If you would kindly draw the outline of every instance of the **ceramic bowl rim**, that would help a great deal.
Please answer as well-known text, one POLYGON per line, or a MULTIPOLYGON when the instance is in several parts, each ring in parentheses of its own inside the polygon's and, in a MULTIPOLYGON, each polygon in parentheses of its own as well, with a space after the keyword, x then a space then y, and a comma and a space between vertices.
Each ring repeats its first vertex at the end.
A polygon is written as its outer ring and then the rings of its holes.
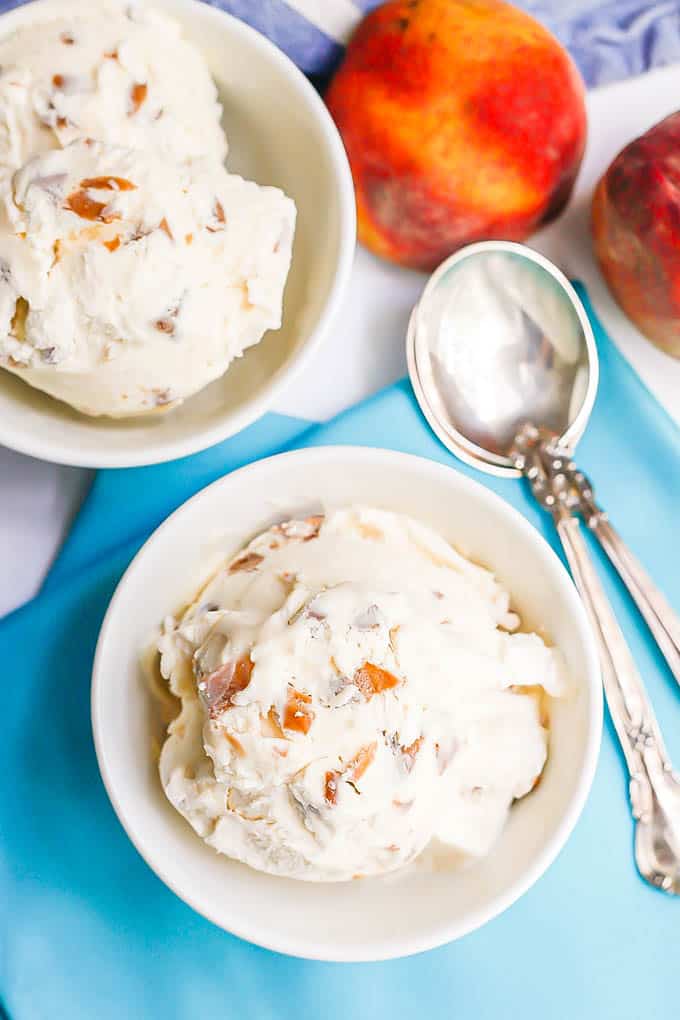
POLYGON ((283 453, 246 465, 212 482, 176 509, 152 534, 140 549, 118 583, 101 626, 93 666, 91 702, 92 724, 98 766, 110 801, 131 842, 149 866, 175 894, 214 924, 245 940, 271 950, 302 958, 339 962, 377 961, 403 957, 444 945, 476 929, 508 908, 539 879, 563 848, 581 814, 594 778, 600 747, 603 713, 603 699, 597 650, 584 610, 569 574, 553 550, 524 516, 483 485, 444 465, 418 456, 373 447, 319 446, 283 453), (582 683, 588 694, 587 737, 577 783, 553 836, 513 883, 485 906, 424 935, 396 934, 381 944, 356 945, 352 952, 334 950, 303 939, 269 938, 265 924, 254 919, 248 924, 232 924, 220 909, 213 910, 194 894, 190 880, 185 888, 166 873, 161 854, 147 848, 142 834, 132 830, 114 777, 107 762, 105 727, 99 713, 109 634, 137 573, 147 557, 169 538, 179 518, 224 487, 233 486, 252 473, 269 471, 273 462, 308 461, 311 469, 315 462, 333 460, 346 463, 348 457, 354 462, 391 464, 397 469, 425 473, 449 482, 460 493, 486 504, 501 520, 522 531, 537 553, 537 565, 542 564, 565 600, 584 648, 585 669, 582 683))
MULTIPOLYGON (((260 52, 263 60, 275 65, 289 81, 319 126, 329 157, 338 203, 339 237, 333 277, 315 326, 306 338, 265 382, 256 396, 245 401, 238 411, 225 410, 213 425, 192 428, 178 438, 160 439, 152 445, 145 444, 137 451, 108 449, 97 455, 83 454, 76 437, 68 442, 53 439, 46 424, 38 433, 10 428, 0 420, 0 443, 19 453, 62 465, 87 468, 128 468, 166 462, 204 450, 240 432, 272 408, 279 396, 307 366, 324 341, 337 314, 351 275, 356 239, 356 207, 352 177, 344 147, 335 124, 320 95, 295 64, 266 37, 244 22, 223 10, 198 0, 172 0, 173 4, 191 10, 192 16, 214 24, 216 31, 236 42, 241 39, 260 52)), ((0 15, 0 39, 54 7, 57 14, 58 0, 32 0, 0 15)), ((55 401, 46 394, 40 394, 45 401, 55 401)), ((166 10, 162 2, 158 9, 166 10)))

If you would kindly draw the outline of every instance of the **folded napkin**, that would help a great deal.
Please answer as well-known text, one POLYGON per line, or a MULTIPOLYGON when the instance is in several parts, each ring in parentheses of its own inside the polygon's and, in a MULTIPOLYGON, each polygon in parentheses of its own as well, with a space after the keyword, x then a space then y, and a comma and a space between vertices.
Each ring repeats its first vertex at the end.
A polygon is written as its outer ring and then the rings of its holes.
MULTIPOLYGON (((270 414, 235 438, 191 458, 148 468, 101 472, 41 595, 0 623, 0 634, 6 690, 0 748, 0 995, 12 1019, 136 1020, 218 1016, 227 1020, 357 1020, 412 1016, 497 1018, 521 1007, 525 1020, 668 1018, 669 979, 677 967, 678 903, 642 883, 633 869, 631 827, 623 768, 608 721, 593 793, 567 847, 542 879, 504 915, 457 943, 410 959, 377 964, 339 965, 293 960, 244 943, 196 915, 156 878, 128 841, 111 808, 98 775, 89 722, 90 669, 99 625, 117 580, 149 532, 167 513, 205 484, 244 463, 291 446, 349 443, 390 447, 438 460, 483 482, 518 508, 556 546, 550 519, 534 506, 521 481, 492 479, 454 461, 428 430, 405 380, 321 427, 270 414)), ((577 458, 597 482, 599 495, 623 534, 676 605, 680 605, 680 581, 675 534, 680 493, 680 434, 594 322, 602 363, 602 389, 577 458)), ((680 762, 680 693, 610 571, 603 566, 609 590, 674 751, 680 762)))
MULTIPOLYGON (((602 84, 643 73, 647 69, 680 60, 680 24, 676 0, 513 0, 517 6, 531 14, 551 30, 570 51, 588 85, 602 84)), ((257 0, 206 0, 244 19, 275 41, 306 73, 323 77, 331 71, 342 55, 342 46, 363 13, 379 5, 384 0, 257 0)))
MULTIPOLYGON (((554 33, 570 51, 589 87, 633 76, 651 68, 680 60, 680 24, 675 0, 514 0, 515 4, 536 18, 554 33)), ((341 58, 345 43, 363 15, 379 5, 382 0, 237 0, 203 0, 211 5, 222 9, 246 22, 271 39, 306 73, 322 85, 341 58)), ((0 0, 0 13, 22 5, 28 0, 0 0)))

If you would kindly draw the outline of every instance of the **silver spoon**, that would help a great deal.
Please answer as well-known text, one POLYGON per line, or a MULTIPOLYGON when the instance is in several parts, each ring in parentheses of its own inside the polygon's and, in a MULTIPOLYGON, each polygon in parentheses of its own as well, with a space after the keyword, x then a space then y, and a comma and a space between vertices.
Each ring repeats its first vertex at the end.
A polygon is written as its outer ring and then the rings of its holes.
POLYGON ((595 502, 592 486, 573 461, 573 451, 586 426, 594 402, 599 374, 597 352, 590 324, 577 294, 562 273, 546 258, 519 243, 490 241, 468 246, 447 259, 432 275, 410 320, 407 342, 409 372, 417 399, 434 432, 451 452, 474 467, 501 476, 525 475, 538 502, 552 514, 573 576, 597 639, 608 706, 630 773, 629 793, 636 826, 636 863, 641 875, 655 886, 680 895, 680 779, 674 774, 648 694, 591 561, 580 528, 579 514, 599 539, 640 610, 676 678, 680 684, 680 620, 595 502))

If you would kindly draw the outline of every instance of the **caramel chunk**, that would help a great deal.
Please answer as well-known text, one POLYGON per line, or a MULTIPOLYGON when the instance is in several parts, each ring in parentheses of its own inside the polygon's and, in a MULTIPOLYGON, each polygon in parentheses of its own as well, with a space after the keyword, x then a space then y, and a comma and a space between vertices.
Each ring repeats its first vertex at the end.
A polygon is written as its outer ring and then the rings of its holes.
POLYGON ((200 695, 209 712, 211 718, 214 718, 233 704, 233 696, 242 691, 249 685, 254 665, 249 655, 237 660, 226 663, 208 675, 200 678, 198 685, 200 695))
POLYGON ((364 775, 367 769, 374 760, 377 745, 375 741, 361 749, 348 764, 345 774, 349 774, 350 778, 357 781, 364 775))
POLYGON ((361 692, 368 701, 375 694, 396 687, 400 682, 398 678, 388 671, 370 662, 365 662, 353 675, 352 682, 361 692))
POLYGON ((236 737, 229 733, 225 733, 226 738, 228 742, 232 748, 239 757, 245 757, 245 750, 242 744, 236 737))
POLYGON ((10 329, 11 335, 21 342, 25 339, 25 325, 29 309, 29 305, 26 299, 22 297, 18 297, 15 303, 15 309, 11 320, 10 329))
POLYGON ((311 694, 298 691, 291 687, 289 691, 288 698, 284 708, 283 725, 284 729, 307 734, 312 724, 315 714, 310 707, 312 700, 311 694))
POLYGON ((325 775, 324 792, 324 799, 326 803, 332 806, 337 803, 337 797, 338 783, 342 773, 335 771, 327 771, 325 775))
POLYGON ((164 216, 158 224, 158 229, 162 230, 167 235, 170 240, 174 240, 174 235, 173 235, 167 220, 164 216))
POLYGON ((409 745, 401 748, 402 760, 405 769, 408 773, 413 769, 418 752, 423 742, 423 738, 421 735, 409 745))
POLYGON ((285 521, 273 527, 272 531, 289 539, 297 539, 303 541, 308 541, 318 536, 323 520, 323 515, 316 515, 306 518, 304 522, 296 521, 285 521))
POLYGON ((337 801, 338 785, 341 779, 357 781, 363 776, 375 757, 377 742, 373 742, 359 750, 356 755, 352 758, 342 770, 330 770, 326 772, 324 783, 324 799, 328 805, 335 805, 337 801))
POLYGON ((227 573, 232 574, 243 571, 250 572, 256 569, 259 564, 263 561, 264 557, 257 553, 252 551, 243 554, 230 564, 227 573))
POLYGON ((308 541, 318 536, 322 524, 324 519, 322 515, 316 515, 305 518, 305 522, 310 530, 304 537, 303 541, 308 541))
POLYGON ((215 219, 219 225, 217 226, 207 226, 206 229, 210 232, 215 232, 223 227, 226 222, 226 218, 223 206, 220 201, 216 199, 213 208, 213 214, 215 219))
POLYGON ((266 717, 261 717, 261 732, 263 736, 272 738, 285 739, 285 735, 281 727, 278 715, 274 707, 271 705, 266 717))
POLYGON ((107 211, 108 203, 95 200, 83 189, 70 194, 65 200, 65 208, 83 219, 96 220, 107 223, 120 218, 120 213, 113 211, 107 211))
POLYGON ((129 115, 131 116, 137 113, 139 109, 146 99, 148 90, 148 87, 146 83, 135 83, 132 87, 130 93, 130 110, 129 115))
POLYGON ((125 191, 136 190, 136 185, 127 179, 115 176, 100 176, 93 178, 85 178, 80 183, 80 188, 85 189, 108 190, 125 191))

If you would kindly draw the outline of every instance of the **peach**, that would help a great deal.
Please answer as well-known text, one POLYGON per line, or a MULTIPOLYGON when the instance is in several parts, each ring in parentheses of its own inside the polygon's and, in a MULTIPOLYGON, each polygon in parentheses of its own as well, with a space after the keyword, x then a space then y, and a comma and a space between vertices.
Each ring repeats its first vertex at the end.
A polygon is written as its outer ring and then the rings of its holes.
POLYGON ((327 103, 343 137, 353 174, 357 200, 360 239, 376 253, 401 264, 429 270, 457 248, 472 241, 491 238, 522 239, 561 210, 568 198, 584 151, 586 123, 583 86, 573 62, 555 38, 532 18, 501 0, 392 0, 367 15, 352 38, 344 59, 328 88, 327 103))
POLYGON ((597 186, 592 203, 592 230, 595 253, 608 286, 623 310, 645 335, 668 353, 680 358, 680 111, 666 118, 627 146, 616 156, 597 186))

